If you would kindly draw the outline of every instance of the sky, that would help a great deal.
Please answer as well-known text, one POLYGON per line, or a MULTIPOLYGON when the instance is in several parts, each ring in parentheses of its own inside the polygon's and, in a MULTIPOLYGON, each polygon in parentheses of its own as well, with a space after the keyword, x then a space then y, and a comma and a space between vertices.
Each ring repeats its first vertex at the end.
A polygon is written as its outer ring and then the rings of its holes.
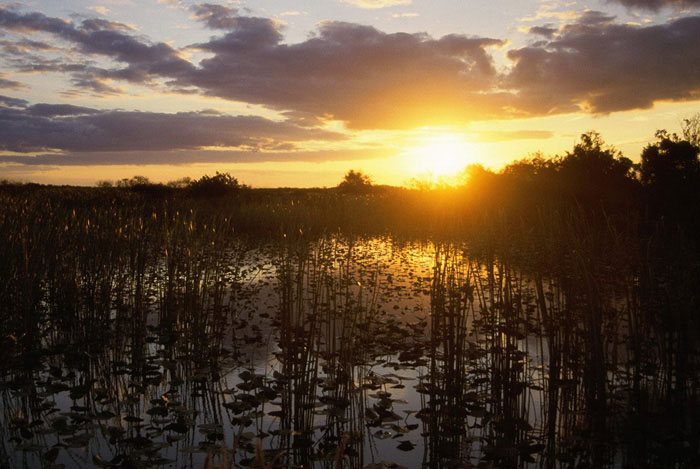
POLYGON ((512 161, 538 155, 565 155, 586 131, 597 130, 606 142, 634 161, 660 128, 678 133, 682 120, 700 112, 700 0, 601 0, 588 2, 549 0, 256 0, 198 2, 190 0, 37 0, 21 2, 0 2, 0 179, 40 183, 88 185, 141 175, 159 183, 227 171, 251 187, 334 187, 349 168, 367 173, 376 184, 402 185, 415 180, 448 179, 468 164, 478 163, 496 171, 512 161))

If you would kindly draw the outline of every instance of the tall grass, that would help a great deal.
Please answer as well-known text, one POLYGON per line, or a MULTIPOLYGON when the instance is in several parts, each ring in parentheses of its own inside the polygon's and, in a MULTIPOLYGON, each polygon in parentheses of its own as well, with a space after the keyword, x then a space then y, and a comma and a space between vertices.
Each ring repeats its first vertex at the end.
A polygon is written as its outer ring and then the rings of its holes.
POLYGON ((554 204, 524 211, 494 204, 470 205, 462 192, 445 191, 428 194, 401 190, 345 195, 330 191, 260 191, 213 199, 145 195, 122 190, 41 189, 34 193, 18 190, 0 192, 0 346, 4 461, 26 459, 28 466, 70 460, 76 466, 133 464, 157 467, 162 459, 190 465, 244 466, 250 464, 360 467, 381 464, 377 448, 410 452, 420 445, 426 467, 484 466, 503 467, 694 467, 699 457, 698 401, 700 328, 696 317, 698 265, 694 242, 678 225, 648 222, 641 213, 597 210, 589 206, 554 204), (429 316, 403 315, 417 298, 388 309, 409 283, 393 285, 392 272, 380 265, 367 237, 391 233, 394 239, 420 240, 433 263, 429 278, 409 275, 420 298, 429 298, 429 316), (418 410, 403 403, 400 394, 421 396, 418 410), (264 265, 271 277, 258 277, 264 265))

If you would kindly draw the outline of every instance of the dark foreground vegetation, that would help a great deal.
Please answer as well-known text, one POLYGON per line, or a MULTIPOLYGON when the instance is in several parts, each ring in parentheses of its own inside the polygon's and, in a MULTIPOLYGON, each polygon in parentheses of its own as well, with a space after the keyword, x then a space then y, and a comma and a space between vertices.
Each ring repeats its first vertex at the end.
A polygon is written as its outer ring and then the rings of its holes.
POLYGON ((5 184, 0 189, 0 388, 2 399, 0 467, 309 467, 700 467, 700 189, 698 134, 687 124, 681 137, 660 131, 636 164, 604 145, 597 133, 584 134, 572 151, 555 159, 534 158, 514 163, 496 173, 475 166, 467 169, 463 186, 421 190, 374 186, 364 174, 351 171, 336 189, 250 189, 226 174, 157 186, 140 177, 92 188, 5 184))

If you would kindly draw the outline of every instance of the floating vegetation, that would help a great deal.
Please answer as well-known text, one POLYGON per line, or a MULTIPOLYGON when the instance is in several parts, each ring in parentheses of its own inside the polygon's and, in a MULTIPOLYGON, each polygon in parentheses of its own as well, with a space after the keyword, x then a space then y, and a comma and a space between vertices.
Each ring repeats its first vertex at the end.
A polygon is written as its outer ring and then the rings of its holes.
MULTIPOLYGON (((334 234, 310 235, 298 226, 262 237, 241 232, 225 207, 207 207, 198 202, 164 198, 102 199, 25 197, 4 193, 0 215, 0 285, 1 425, 0 467, 201 468, 258 467, 398 468, 403 467, 692 467, 698 460, 698 341, 684 280, 668 265, 622 261, 634 244, 621 233, 592 224, 581 214, 541 216, 531 236, 514 241, 505 220, 495 217, 486 235, 468 241, 334 234)), ((683 244, 679 242, 676 260, 683 257, 683 244)))

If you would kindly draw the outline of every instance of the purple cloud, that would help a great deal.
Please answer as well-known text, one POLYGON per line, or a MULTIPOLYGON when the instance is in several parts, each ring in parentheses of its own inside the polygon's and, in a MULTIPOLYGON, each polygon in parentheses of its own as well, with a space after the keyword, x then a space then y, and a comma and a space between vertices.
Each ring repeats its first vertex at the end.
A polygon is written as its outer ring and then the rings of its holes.
POLYGON ((173 85, 197 87, 208 95, 265 105, 273 108, 329 117, 345 121, 350 128, 398 128, 469 120, 476 112, 487 114, 495 110, 485 95, 492 88, 497 72, 485 48, 503 45, 500 40, 450 35, 436 40, 424 34, 385 33, 369 26, 338 22, 323 24, 315 36, 303 42, 290 45, 281 43, 281 36, 270 20, 247 18, 245 22, 232 24, 233 30, 196 47, 215 55, 202 61, 198 69, 175 78, 173 85))
POLYGON ((629 8, 641 9, 651 11, 658 11, 665 7, 680 9, 681 8, 685 8, 700 7, 700 0, 609 0, 609 1, 623 5, 629 8))
MULTIPOLYGON (((69 74, 75 87, 98 95, 122 93, 117 82, 164 85, 177 93, 199 93, 228 100, 257 104, 283 112, 290 119, 286 125, 310 129, 320 126, 325 119, 338 119, 355 129, 381 128, 394 129, 433 125, 454 125, 475 120, 584 111, 603 113, 649 107, 659 100, 687 100, 700 98, 700 16, 683 17, 662 25, 638 26, 617 23, 614 17, 590 10, 574 22, 557 29, 544 25, 529 29, 543 39, 527 47, 509 50, 507 56, 513 63, 511 70, 497 71, 488 48, 505 46, 502 40, 451 34, 437 39, 421 33, 385 33, 373 27, 341 22, 323 23, 309 39, 293 44, 285 43, 278 24, 268 18, 242 16, 237 9, 205 3, 192 8, 196 19, 218 33, 208 41, 190 47, 210 54, 198 64, 187 61, 179 51, 164 43, 152 43, 138 37, 123 24, 95 18, 77 24, 38 13, 21 13, 9 7, 0 7, 0 28, 18 33, 37 32, 51 33, 84 55, 84 61, 9 54, 5 61, 20 72, 52 71, 69 74), (119 65, 113 68, 91 60, 92 56, 107 57, 119 65)), ((41 50, 39 41, 27 50, 41 50)), ((78 121, 86 116, 71 116, 78 121)))
POLYGON ((12 80, 5 78, 0 74, 0 88, 7 89, 12 89, 14 90, 19 89, 25 87, 25 85, 20 82, 13 80, 12 80))
POLYGON ((173 114, 111 110, 105 111, 69 105, 38 104, 27 107, 20 107, 27 102, 7 98, 0 101, 16 107, 0 107, 0 150, 20 152, 38 152, 52 150, 72 152, 130 151, 150 151, 196 149, 204 147, 243 147, 249 149, 274 149, 306 140, 341 140, 342 135, 318 129, 304 128, 289 122, 277 122, 254 116, 233 116, 205 111, 199 112, 185 112, 173 114))
POLYGON ((518 96, 513 105, 529 114, 550 114, 585 110, 595 113, 602 113, 651 107, 655 101, 697 99, 700 95, 700 17, 686 17, 664 24, 643 27, 613 23, 612 18, 590 13, 577 22, 566 26, 551 40, 537 45, 509 51, 508 56, 516 64, 504 83, 507 87, 517 90, 518 96))
POLYGON ((384 149, 379 149, 369 153, 365 150, 291 151, 267 151, 263 152, 246 150, 236 151, 186 150, 176 152, 170 151, 88 152, 83 152, 64 154, 40 154, 31 156, 17 155, 0 155, 0 163, 6 163, 30 166, 100 166, 123 165, 188 165, 192 164, 270 162, 310 162, 343 161, 372 158, 379 158, 388 156, 391 151, 384 149))
MULTIPOLYGON (((7 107, 21 108, 25 107, 29 104, 26 100, 14 98, 6 96, 0 95, 0 106, 7 107)), ((0 113, 3 109, 0 107, 0 113)))
MULTIPOLYGON (((131 35, 129 27, 121 23, 98 19, 87 19, 78 25, 59 18, 53 18, 37 12, 22 14, 11 8, 0 6, 0 28, 20 33, 44 32, 54 35, 62 40, 74 45, 84 54, 105 56, 117 62, 127 64, 125 69, 111 70, 83 67, 82 74, 74 80, 74 85, 98 91, 117 92, 103 81, 113 77, 119 79, 142 83, 148 82, 149 79, 164 76, 172 76, 194 71, 194 65, 182 58, 177 50, 164 43, 149 44, 131 35)), ((36 62, 35 58, 29 57, 18 65, 24 65, 24 71, 36 62)), ((55 63, 55 68, 64 65, 55 63)))

